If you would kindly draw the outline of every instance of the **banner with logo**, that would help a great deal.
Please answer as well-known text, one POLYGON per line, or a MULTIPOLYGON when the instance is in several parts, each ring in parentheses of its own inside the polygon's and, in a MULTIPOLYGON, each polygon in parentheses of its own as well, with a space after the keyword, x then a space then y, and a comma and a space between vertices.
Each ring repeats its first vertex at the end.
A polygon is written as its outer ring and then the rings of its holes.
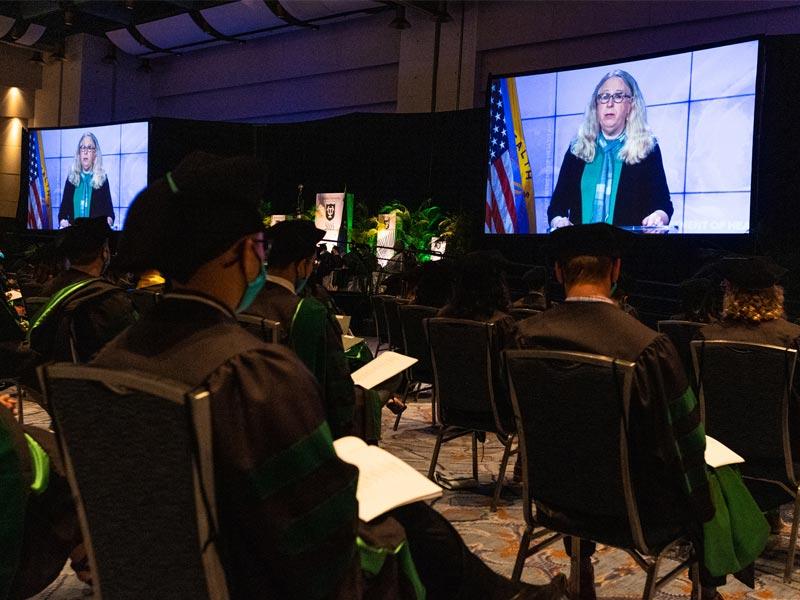
POLYGON ((286 220, 287 216, 284 214, 276 214, 270 216, 270 226, 276 225, 278 223, 286 220))
POLYGON ((440 260, 445 252, 446 248, 446 239, 442 237, 431 237, 430 248, 431 252, 430 259, 432 261, 440 260))
POLYGON ((341 228, 344 210, 345 193, 319 193, 316 197, 316 205, 315 226, 326 231, 326 234, 321 243, 325 243, 329 251, 335 245, 339 244, 341 237, 341 228))
POLYGON ((388 260, 395 254, 394 247, 396 236, 396 214, 390 213, 388 214, 382 214, 378 215, 378 220, 376 246, 376 256, 381 267, 386 267, 388 260))

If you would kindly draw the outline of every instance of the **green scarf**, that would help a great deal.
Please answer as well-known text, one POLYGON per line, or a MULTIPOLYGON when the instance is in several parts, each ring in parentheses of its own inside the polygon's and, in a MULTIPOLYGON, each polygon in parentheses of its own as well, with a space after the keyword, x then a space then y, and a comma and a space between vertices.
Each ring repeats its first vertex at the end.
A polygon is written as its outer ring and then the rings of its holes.
POLYGON ((582 223, 605 222, 609 224, 613 223, 614 211, 618 184, 623 163, 618 154, 625 141, 624 133, 614 140, 606 140, 601 131, 597 137, 595 156, 593 161, 585 165, 581 181, 582 215, 582 223))
POLYGON ((93 176, 92 172, 81 172, 80 183, 75 189, 73 196, 73 220, 79 218, 88 218, 90 213, 90 207, 92 191, 91 181, 93 176))

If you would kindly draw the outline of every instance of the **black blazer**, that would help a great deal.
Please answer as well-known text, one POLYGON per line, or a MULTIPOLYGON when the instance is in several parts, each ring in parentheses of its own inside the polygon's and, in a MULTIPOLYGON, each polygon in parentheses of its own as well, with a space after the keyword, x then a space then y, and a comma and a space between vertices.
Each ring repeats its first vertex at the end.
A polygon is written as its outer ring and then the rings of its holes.
MULTIPOLYGON (((613 225, 632 225, 639 226, 644 218, 657 210, 662 210, 671 218, 674 210, 671 202, 659 146, 656 144, 650 154, 640 162, 634 165, 623 164, 618 185, 613 218, 613 225)), ((548 210, 548 223, 557 216, 568 217, 573 224, 582 224, 581 180, 586 163, 567 150, 548 210)))
MULTIPOLYGON (((110 192, 110 186, 107 178, 99 189, 92 188, 92 192, 90 200, 90 218, 101 216, 110 217, 113 225, 115 218, 110 192)), ((59 222, 64 219, 68 220, 72 224, 74 220, 74 210, 73 197, 76 187, 67 179, 65 185, 59 210, 58 218, 59 222)))

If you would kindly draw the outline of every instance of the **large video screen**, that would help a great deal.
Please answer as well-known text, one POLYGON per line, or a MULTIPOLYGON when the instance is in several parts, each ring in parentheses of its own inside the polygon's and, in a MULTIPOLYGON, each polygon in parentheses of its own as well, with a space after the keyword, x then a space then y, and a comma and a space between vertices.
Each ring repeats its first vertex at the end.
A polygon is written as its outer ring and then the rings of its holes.
POLYGON ((101 126, 55 129, 33 129, 29 131, 28 171, 29 175, 27 228, 32 229, 59 229, 70 225, 76 218, 105 216, 113 229, 121 230, 130 204, 138 193, 147 186, 148 146, 148 122, 136 122, 101 126))
POLYGON ((489 83, 489 145, 484 232, 491 234, 547 233, 560 226, 603 221, 641 232, 684 234, 748 234, 750 227, 751 184, 759 41, 750 41, 644 59, 522 76, 492 78, 489 83))

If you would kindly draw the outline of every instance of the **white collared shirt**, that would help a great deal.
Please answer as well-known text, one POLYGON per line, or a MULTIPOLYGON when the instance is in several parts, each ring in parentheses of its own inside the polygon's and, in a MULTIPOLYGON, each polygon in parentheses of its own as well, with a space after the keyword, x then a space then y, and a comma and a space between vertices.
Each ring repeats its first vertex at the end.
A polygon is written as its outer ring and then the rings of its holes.
POLYGON ((281 286, 289 291, 293 294, 296 294, 295 287, 293 283, 286 279, 278 276, 267 274, 267 280, 281 286))

